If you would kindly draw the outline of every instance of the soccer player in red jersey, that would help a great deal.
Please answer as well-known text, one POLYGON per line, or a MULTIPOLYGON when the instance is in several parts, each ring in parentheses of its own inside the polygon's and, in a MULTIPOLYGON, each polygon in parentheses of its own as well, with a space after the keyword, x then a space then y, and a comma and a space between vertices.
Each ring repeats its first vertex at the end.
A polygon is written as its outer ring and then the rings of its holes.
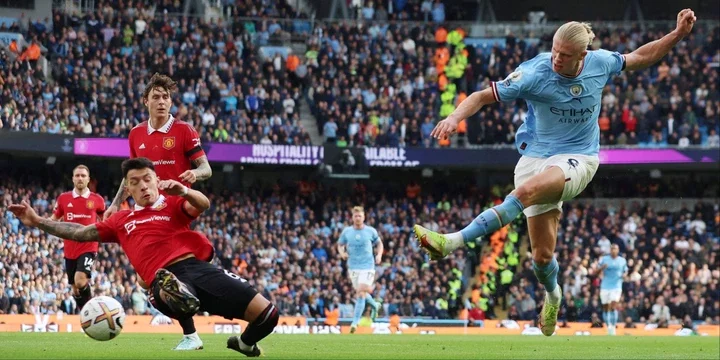
MULTIPOLYGON (((74 223, 82 225, 88 225, 96 223, 99 215, 101 216, 105 210, 105 203, 103 198, 97 194, 91 192, 88 186, 90 179, 90 172, 88 167, 84 165, 79 165, 74 168, 72 180, 75 188, 71 191, 62 193, 57 199, 50 219, 74 223)), ((78 312, 92 296, 89 282, 91 278, 92 267, 98 253, 98 242, 79 242, 63 238, 64 246, 65 268, 69 283, 72 287, 78 312)))
POLYGON ((191 316, 199 310, 230 319, 242 319, 250 323, 241 336, 231 336, 227 342, 227 347, 251 357, 260 356, 262 352, 257 343, 273 331, 279 320, 277 308, 245 280, 230 272, 216 267, 198 257, 207 255, 211 250, 203 247, 211 247, 202 234, 189 230, 187 225, 210 207, 209 199, 199 191, 193 190, 174 180, 158 180, 152 162, 145 158, 126 159, 121 166, 126 188, 137 205, 132 209, 119 211, 108 219, 95 224, 84 226, 79 224, 59 222, 39 217, 27 201, 8 207, 26 226, 36 227, 53 235, 78 241, 118 242, 143 281, 151 284, 152 295, 151 300, 157 309, 169 316, 191 316), (159 194, 160 189, 167 195, 159 194))
MULTIPOLYGON (((156 73, 145 88, 142 99, 149 112, 149 120, 138 125, 131 130, 129 136, 130 158, 145 157, 152 160, 160 180, 178 180, 189 188, 197 181, 205 180, 211 177, 212 171, 206 155, 201 146, 199 135, 191 125, 172 116, 169 112, 172 105, 172 95, 177 89, 177 85, 170 77, 156 73), (192 169, 192 163, 197 167, 192 169)), ((203 344, 196 331, 193 319, 191 317, 180 321, 184 336, 180 343, 176 346, 174 350, 193 350, 202 349, 203 344)), ((124 190, 126 184, 122 183, 115 198, 105 214, 104 219, 108 218, 119 209, 120 204, 128 197, 124 190)), ((147 285, 141 282, 141 286, 147 289, 147 285)), ((207 260, 212 260, 211 254, 207 260)))

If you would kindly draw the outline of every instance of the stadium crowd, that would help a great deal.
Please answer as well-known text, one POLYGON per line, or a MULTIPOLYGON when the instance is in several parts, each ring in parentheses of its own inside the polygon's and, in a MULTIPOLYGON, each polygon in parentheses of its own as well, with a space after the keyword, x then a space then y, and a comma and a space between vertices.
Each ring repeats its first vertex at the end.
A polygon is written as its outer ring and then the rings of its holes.
MULTIPOLYGON (((495 305, 502 305, 510 320, 534 320, 542 305, 543 293, 526 259, 516 267, 491 267, 498 286, 486 287, 472 281, 482 267, 478 250, 458 251, 448 260, 430 264, 413 239, 411 227, 416 222, 440 231, 455 231, 469 221, 483 208, 499 200, 509 187, 476 188, 432 187, 410 183, 403 189, 374 184, 357 184, 347 197, 330 197, 336 190, 312 181, 251 186, 241 193, 222 190, 211 195, 212 209, 194 223, 194 228, 206 234, 216 248, 216 263, 245 277, 278 306, 282 314, 321 317, 337 308, 339 317, 352 317, 352 288, 334 247, 340 232, 349 222, 349 208, 358 203, 366 205, 367 223, 377 228, 386 246, 382 264, 377 266, 377 284, 374 296, 383 302, 381 316, 395 314, 405 317, 459 318, 463 308, 470 309, 473 319, 495 318, 495 305), (500 286, 500 274, 504 269, 515 275, 500 286), (384 186, 384 192, 374 191, 376 186, 384 186)), ((610 244, 619 244, 631 267, 624 285, 621 314, 634 322, 667 325, 683 320, 687 314, 692 320, 718 323, 720 310, 718 285, 720 274, 716 259, 720 246, 720 209, 708 203, 672 213, 650 209, 641 204, 600 207, 586 206, 581 202, 567 206, 562 220, 557 252, 563 272, 559 278, 567 298, 559 317, 566 321, 599 321, 599 280, 594 271, 599 257, 609 251, 610 244)), ((62 265, 62 242, 37 230, 28 230, 7 211, 2 211, 0 222, 0 313, 72 313, 76 310, 62 265)), ((114 296, 132 314, 157 313, 147 300, 147 294, 137 286, 135 272, 117 245, 101 245, 93 274, 93 294, 114 296)), ((42 214, 49 215, 54 198, 62 191, 55 185, 28 175, 2 177, 0 189, 3 206, 27 197, 42 214)), ((521 217, 509 228, 515 239, 525 237, 523 221, 521 217)))
MULTIPOLYGON (((393 146, 453 146, 428 138, 433 125, 467 95, 507 76, 521 62, 548 48, 552 34, 509 34, 494 45, 465 45, 462 30, 458 39, 443 23, 442 1, 413 2, 397 14, 410 14, 406 19, 422 19, 425 23, 388 23, 377 3, 361 9, 361 18, 374 21, 364 26, 318 22, 307 40, 308 52, 300 57, 283 58, 278 54, 263 58, 256 54, 259 48, 298 30, 288 19, 295 14, 285 1, 222 1, 222 5, 235 16, 259 16, 257 21, 235 19, 204 21, 197 17, 182 18, 169 15, 183 11, 171 0, 152 5, 142 0, 133 6, 110 0, 97 2, 96 12, 83 16, 54 12, 54 19, 22 19, 10 30, 23 32, 29 43, 28 49, 16 49, 15 57, 5 54, 0 64, 0 82, 3 107, 0 117, 1 129, 99 136, 122 137, 146 117, 140 98, 144 82, 155 72, 165 72, 179 81, 179 87, 174 114, 194 124, 205 141, 281 144, 309 144, 310 137, 299 121, 301 98, 306 95, 324 138, 332 142, 393 146), (50 78, 45 78, 37 64, 41 44, 48 51, 44 54, 50 62, 50 78)), ((599 122, 603 144, 662 146, 669 144, 719 146, 720 94, 717 89, 720 40, 719 27, 697 26, 693 33, 657 66, 617 77, 605 88, 599 122)), ((469 144, 510 144, 528 109, 522 101, 487 107, 460 129, 469 144)), ((643 33, 639 27, 612 30, 597 25, 595 46, 626 53, 660 36, 667 29, 657 28, 643 33)))
MULTIPOLYGON (((581 321, 601 324, 602 310, 599 297, 601 279, 597 271, 600 257, 609 253, 611 244, 618 244, 622 256, 627 259, 629 268, 623 283, 623 294, 619 303, 620 319, 628 323, 647 323, 663 327, 673 324, 682 324, 688 321, 702 321, 720 325, 720 270, 717 257, 720 250, 720 210, 717 203, 705 202, 673 212, 656 210, 645 204, 620 204, 599 207, 575 203, 566 207, 561 221, 556 252, 561 268, 559 280, 565 295, 559 318, 567 322, 581 321)), ((526 261, 509 290, 508 317, 512 319, 533 320, 539 314, 544 297, 532 270, 531 263, 526 261)))
MULTIPOLYGON (((328 141, 348 141, 355 144, 372 144, 390 146, 448 146, 452 144, 436 144, 429 136, 434 124, 443 117, 444 73, 448 73, 447 54, 455 54, 458 47, 468 50, 464 73, 451 83, 457 86, 458 95, 449 102, 459 102, 466 94, 487 88, 491 82, 503 79, 522 62, 549 48, 552 39, 551 34, 544 34, 537 43, 524 36, 511 34, 497 42, 503 42, 506 46, 476 47, 453 44, 448 32, 454 29, 431 24, 415 25, 393 25, 377 22, 359 30, 352 26, 335 24, 319 28, 322 35, 311 40, 311 64, 316 68, 312 77, 314 112, 328 141)), ((688 39, 656 67, 637 72, 625 73, 611 81, 604 90, 599 121, 603 145, 695 145, 720 146, 719 129, 720 94, 717 87, 720 62, 720 28, 698 28, 688 39)), ((467 134, 469 143, 484 145, 513 143, 515 130, 523 123, 527 108, 523 100, 484 108, 457 132, 467 134)), ((642 32, 639 27, 611 32, 608 28, 597 27, 594 48, 600 47, 613 51, 628 52, 663 35, 663 30, 642 32)))
POLYGON ((51 80, 44 77, 37 61, 25 56, 25 50, 18 49, 15 61, 10 61, 11 55, 6 53, 0 80, 3 111, 0 117, 0 129, 110 137, 126 137, 130 129, 148 118, 141 100, 144 83, 155 72, 167 73, 178 82, 177 101, 171 113, 195 125, 205 141, 248 143, 307 144, 310 138, 299 122, 300 86, 290 78, 279 55, 268 59, 260 59, 256 53, 256 43, 261 45, 274 38, 274 26, 263 21, 226 24, 221 22, 205 22, 196 17, 182 18, 169 16, 157 7, 125 7, 120 12, 112 0, 96 4, 97 12, 81 17, 55 12, 52 27, 22 19, 14 30, 23 32, 31 47, 41 44, 47 49, 51 80))

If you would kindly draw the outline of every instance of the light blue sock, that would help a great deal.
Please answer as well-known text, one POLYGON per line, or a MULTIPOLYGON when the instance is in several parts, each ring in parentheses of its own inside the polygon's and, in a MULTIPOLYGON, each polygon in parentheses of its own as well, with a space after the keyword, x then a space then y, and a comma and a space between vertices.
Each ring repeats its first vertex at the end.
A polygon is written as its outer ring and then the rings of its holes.
POLYGON ((357 298, 356 301, 354 311, 354 316, 352 324, 353 326, 357 326, 365 308, 366 302, 365 298, 357 298))
POLYGON ((618 317, 619 315, 617 310, 613 310, 612 313, 612 322, 613 326, 616 326, 618 322, 618 317))
POLYGON ((603 311, 603 319, 604 323, 608 326, 611 326, 610 316, 609 312, 605 311, 603 311))
POLYGON ((513 195, 508 195, 505 199, 503 203, 492 208, 485 210, 479 215, 468 225, 460 231, 463 236, 464 243, 472 242, 477 238, 494 232, 511 222, 523 211, 524 207, 522 203, 513 195))
POLYGON ((365 299, 366 303, 373 307, 376 307, 377 305, 377 303, 372 296, 368 293, 367 293, 365 297, 365 299))
POLYGON ((557 261, 554 256, 551 262, 543 266, 538 266, 533 260, 533 266, 534 272, 539 282, 545 286, 547 292, 552 292, 557 286, 557 277, 559 270, 559 266, 557 261))

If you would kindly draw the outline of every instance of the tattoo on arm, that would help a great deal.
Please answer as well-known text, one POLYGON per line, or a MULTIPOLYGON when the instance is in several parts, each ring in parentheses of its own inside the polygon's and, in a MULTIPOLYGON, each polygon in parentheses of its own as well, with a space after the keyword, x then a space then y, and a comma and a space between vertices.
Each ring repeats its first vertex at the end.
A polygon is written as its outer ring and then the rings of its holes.
POLYGON ((100 241, 99 233, 95 225, 86 226, 74 223, 53 221, 48 219, 42 219, 38 225, 38 228, 48 233, 64 239, 69 239, 82 242, 95 241, 100 241))
POLYGON ((111 205, 112 206, 114 206, 119 207, 120 205, 126 198, 124 198, 125 190, 125 179, 122 179, 119 190, 118 191, 111 205))
POLYGON ((202 156, 202 157, 195 159, 193 162, 196 167, 195 171, 196 179, 199 181, 203 181, 209 179, 212 175, 212 170, 208 161, 207 156, 202 156))

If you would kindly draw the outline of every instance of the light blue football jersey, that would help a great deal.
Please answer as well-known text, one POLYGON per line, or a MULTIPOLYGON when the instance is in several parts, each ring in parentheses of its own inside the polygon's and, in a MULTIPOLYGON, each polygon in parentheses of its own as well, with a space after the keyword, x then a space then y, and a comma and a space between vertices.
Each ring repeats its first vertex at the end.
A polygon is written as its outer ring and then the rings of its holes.
POLYGON ((374 251, 374 247, 380 239, 376 229, 368 225, 364 225, 362 229, 356 229, 352 226, 345 227, 342 232, 339 239, 339 244, 347 246, 348 259, 347 260, 348 269, 353 270, 372 270, 375 268, 374 251))
POLYGON ((525 99, 528 107, 527 117, 516 133, 516 146, 521 154, 531 157, 545 158, 559 154, 577 154, 595 156, 599 153, 599 131, 598 119, 601 109, 602 90, 611 76, 620 74, 624 67, 625 61, 624 57, 618 53, 605 50, 594 50, 587 53, 579 75, 574 78, 565 77, 553 71, 551 53, 543 53, 523 63, 503 81, 493 82, 491 86, 496 101, 508 102, 517 99, 525 99))
POLYGON ((601 281, 601 290, 616 290, 622 288, 623 276, 628 270, 626 259, 620 256, 614 259, 609 255, 605 255, 600 259, 599 264, 601 266, 607 264, 607 268, 603 272, 603 277, 601 281))

